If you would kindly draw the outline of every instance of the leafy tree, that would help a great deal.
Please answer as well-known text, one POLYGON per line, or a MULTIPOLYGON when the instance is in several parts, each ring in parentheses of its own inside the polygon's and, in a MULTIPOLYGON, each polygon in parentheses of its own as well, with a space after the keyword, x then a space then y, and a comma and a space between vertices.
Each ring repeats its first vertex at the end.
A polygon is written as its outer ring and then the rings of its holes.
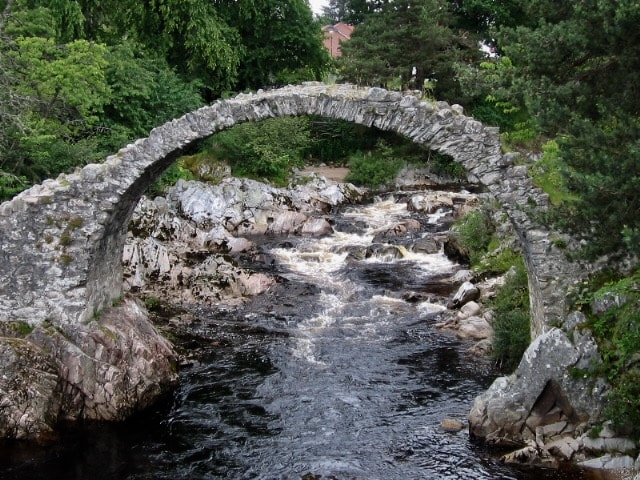
POLYGON ((203 104, 196 84, 184 82, 165 60, 151 55, 135 42, 126 41, 110 48, 107 57, 109 64, 106 70, 107 79, 111 88, 110 103, 105 106, 106 122, 113 128, 125 128, 129 137, 146 135, 150 129, 186 112, 194 110, 203 104))
POLYGON ((610 0, 589 0, 573 3, 537 0, 533 2, 520 2, 527 22, 515 27, 503 27, 497 30, 496 36, 502 52, 514 66, 509 75, 502 77, 501 96, 513 104, 520 106, 531 114, 541 134, 557 139, 565 182, 575 199, 560 206, 555 212, 555 220, 588 242, 584 253, 593 256, 624 249, 624 232, 640 228, 638 176, 640 169, 639 142, 640 86, 640 33, 637 28, 640 17, 640 4, 610 0))
POLYGON ((297 83, 302 80, 319 80, 328 67, 329 56, 322 44, 322 39, 319 24, 315 23, 307 2, 303 0, 247 0, 229 1, 219 1, 218 10, 221 16, 231 28, 238 32, 240 39, 240 65, 238 71, 238 89, 262 87, 287 83, 297 83))
POLYGON ((345 80, 363 84, 387 86, 399 83, 399 86, 410 86, 414 88, 422 88, 427 81, 436 85, 435 92, 437 97, 453 98, 458 94, 454 83, 453 64, 463 58, 472 59, 476 54, 476 46, 468 43, 463 35, 459 35, 450 27, 453 20, 444 0, 398 0, 383 6, 380 12, 369 15, 366 22, 355 30, 351 40, 342 46, 343 56, 340 63, 340 71, 345 80))
POLYGON ((343 22, 351 24, 360 24, 364 22, 365 18, 368 14, 380 11, 383 6, 389 2, 389 0, 330 0, 328 6, 323 7, 323 15, 335 23, 339 22, 343 22))
POLYGON ((304 162, 304 155, 310 143, 310 120, 306 117, 284 117, 280 118, 269 119, 259 123, 247 123, 236 126, 229 130, 214 135, 210 141, 210 152, 214 157, 228 161, 234 175, 262 180, 267 179, 279 185, 286 185, 290 171, 294 167, 301 167, 304 162))

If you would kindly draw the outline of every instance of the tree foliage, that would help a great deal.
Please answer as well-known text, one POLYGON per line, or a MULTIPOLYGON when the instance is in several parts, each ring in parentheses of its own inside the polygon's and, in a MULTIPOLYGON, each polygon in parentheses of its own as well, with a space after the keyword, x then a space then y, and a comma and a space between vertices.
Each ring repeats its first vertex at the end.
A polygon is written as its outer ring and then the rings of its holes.
POLYGON ((452 98, 457 96, 453 70, 455 63, 464 59, 471 60, 478 55, 476 46, 464 35, 457 32, 452 28, 454 19, 445 0, 397 0, 382 5, 380 10, 369 14, 364 24, 358 26, 349 42, 344 43, 342 47, 343 56, 340 63, 340 73, 344 79, 356 83, 390 87, 395 86, 421 89, 426 85, 436 85, 432 89, 438 97, 452 98))
POLYGON ((144 2, 129 0, 15 0, 2 3, 0 21, 0 199, 7 198, 33 183, 92 161, 98 161, 110 152, 146 133, 155 126, 202 105, 204 100, 232 91, 319 78, 327 67, 328 55, 322 47, 320 31, 305 0, 268 1, 246 0, 151 0, 144 2))

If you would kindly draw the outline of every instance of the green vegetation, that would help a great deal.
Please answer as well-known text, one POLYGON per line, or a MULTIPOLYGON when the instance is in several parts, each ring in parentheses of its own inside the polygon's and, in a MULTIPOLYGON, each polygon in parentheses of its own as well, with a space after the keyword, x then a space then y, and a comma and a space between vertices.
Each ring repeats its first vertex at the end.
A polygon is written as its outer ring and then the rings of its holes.
POLYGON ((495 275, 506 274, 505 284, 498 289, 495 297, 491 303, 494 313, 492 324, 494 331, 492 357, 499 367, 511 372, 516 367, 530 342, 530 311, 527 275, 522 255, 511 248, 502 245, 496 233, 496 229, 491 219, 491 206, 486 204, 483 208, 470 212, 456 224, 457 237, 463 250, 468 253, 472 267, 479 275, 495 275))
MULTIPOLYGON (((455 78, 454 66, 459 61, 472 61, 480 57, 475 41, 467 34, 458 30, 451 6, 446 0, 396 0, 392 2, 380 2, 379 7, 369 11, 365 21, 356 28, 349 42, 343 43, 341 60, 338 64, 341 78, 355 83, 400 88, 424 89, 429 96, 457 100, 459 92, 455 78)), ((352 8, 359 2, 348 2, 352 8)))
POLYGON ((405 163, 404 159, 396 157, 396 151, 382 140, 377 143, 375 150, 366 153, 358 152, 351 156, 348 165, 351 171, 346 178, 346 180, 355 184, 375 188, 382 186, 392 180, 393 180, 405 163))
POLYGON ((488 212, 479 209, 471 212, 466 215, 454 225, 458 239, 461 245, 468 254, 471 265, 475 267, 479 265, 483 257, 487 254, 487 250, 492 239, 495 229, 488 212))
POLYGON ((239 125, 213 136, 209 142, 211 151, 215 157, 226 160, 231 167, 232 175, 260 179, 267 179, 280 186, 287 184, 291 168, 303 166, 305 152, 310 142, 310 120, 306 117, 283 117, 275 119, 269 119, 259 123, 247 123, 239 125))
POLYGON ((492 323, 494 330, 492 357, 499 366, 509 371, 513 371, 520 361, 530 342, 530 322, 528 280, 522 257, 518 257, 512 269, 507 275, 505 284, 499 289, 492 303, 494 311, 494 318, 492 323))
POLYGON ((640 270, 633 275, 622 280, 608 282, 593 293, 583 296, 582 303, 586 307, 594 302, 607 305, 603 313, 590 313, 590 327, 597 339, 604 363, 595 371, 604 375, 613 387, 605 411, 606 417, 614 422, 618 428, 631 428, 633 435, 640 438, 640 311, 640 270))
POLYGON ((0 201, 7 199, 36 182, 102 159, 123 145, 146 134, 153 127, 202 105, 206 101, 235 91, 321 78, 328 69, 329 57, 322 45, 320 25, 315 23, 306 0, 240 0, 236 2, 182 1, 170 0, 150 5, 130 0, 97 2, 70 0, 47 2, 40 0, 16 0, 6 4, 0 26, 0 201))

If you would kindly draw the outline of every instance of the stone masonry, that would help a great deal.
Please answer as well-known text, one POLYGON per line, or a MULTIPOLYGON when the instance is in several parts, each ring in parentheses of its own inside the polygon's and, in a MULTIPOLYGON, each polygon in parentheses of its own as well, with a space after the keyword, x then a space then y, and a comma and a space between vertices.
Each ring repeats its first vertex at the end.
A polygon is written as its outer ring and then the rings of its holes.
POLYGON ((190 144, 239 123, 287 115, 316 115, 349 121, 399 133, 415 142, 451 156, 465 167, 469 174, 485 186, 501 204, 513 223, 522 243, 527 263, 532 303, 532 337, 536 337, 552 326, 560 326, 566 312, 564 302, 565 283, 574 269, 549 239, 549 234, 526 214, 526 208, 548 206, 548 197, 533 186, 527 174, 527 167, 514 164, 518 155, 501 153, 498 131, 463 115, 461 106, 423 101, 414 96, 375 88, 308 83, 255 94, 242 94, 232 99, 216 102, 152 130, 149 136, 125 147, 101 164, 93 164, 33 187, 0 206, 0 321, 23 321, 35 327, 46 320, 56 323, 85 322, 122 294, 122 255, 125 233, 134 208, 143 192, 175 159, 190 144))
MULTIPOLYGON (((554 236, 531 218, 528 211, 548 207, 548 197, 532 185, 526 166, 517 164, 518 154, 502 154, 498 130, 465 116, 460 106, 421 100, 413 95, 373 88, 309 83, 253 94, 242 94, 228 100, 220 100, 152 130, 149 136, 121 149, 100 164, 93 164, 33 187, 0 206, 0 368, 7 373, 0 377, 0 436, 31 437, 51 429, 59 417, 117 419, 150 402, 176 380, 172 348, 155 331, 138 307, 129 301, 117 308, 123 289, 122 257, 128 223, 142 194, 188 145, 237 124, 283 116, 312 115, 344 120, 397 133, 438 152, 447 154, 464 166, 470 178, 484 185, 507 213, 522 244, 528 272, 532 312, 532 339, 564 327, 567 317, 565 298, 569 282, 575 279, 578 271, 551 240, 554 236)), ((497 396, 487 397, 475 411, 474 425, 490 427, 488 414, 499 402, 500 392, 511 392, 514 379, 498 379, 490 391, 499 391, 497 396)), ((530 391, 526 401, 515 394, 514 410, 530 407, 543 392, 530 391)), ((539 378, 540 390, 554 377, 539 378)), ((484 430, 473 427, 480 437, 484 430)), ((506 433, 507 425, 496 425, 506 433)))

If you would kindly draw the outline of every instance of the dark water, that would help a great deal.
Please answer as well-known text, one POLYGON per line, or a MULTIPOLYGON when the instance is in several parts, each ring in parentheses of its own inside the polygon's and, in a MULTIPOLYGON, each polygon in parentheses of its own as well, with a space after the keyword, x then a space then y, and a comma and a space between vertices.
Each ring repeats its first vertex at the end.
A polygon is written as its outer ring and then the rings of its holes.
POLYGON ((57 442, 42 447, 26 444, 7 444, 0 446, 0 479, 474 479, 579 479, 582 474, 544 470, 520 470, 500 464, 494 453, 472 442, 465 431, 454 434, 441 431, 440 424, 443 418, 465 419, 474 398, 489 385, 496 374, 488 363, 465 354, 467 345, 433 327, 444 300, 433 294, 433 287, 458 268, 442 255, 418 255, 407 252, 401 260, 382 255, 356 261, 348 253, 366 247, 376 230, 409 214, 395 202, 382 202, 371 208, 347 209, 337 221, 360 227, 321 241, 290 239, 285 243, 274 240, 270 253, 282 278, 277 288, 244 308, 216 306, 196 307, 197 320, 177 333, 183 349, 191 350, 197 361, 183 370, 179 387, 164 403, 124 424, 95 424, 63 431, 57 442), (408 291, 422 293, 429 301, 410 303, 402 299, 408 291))

